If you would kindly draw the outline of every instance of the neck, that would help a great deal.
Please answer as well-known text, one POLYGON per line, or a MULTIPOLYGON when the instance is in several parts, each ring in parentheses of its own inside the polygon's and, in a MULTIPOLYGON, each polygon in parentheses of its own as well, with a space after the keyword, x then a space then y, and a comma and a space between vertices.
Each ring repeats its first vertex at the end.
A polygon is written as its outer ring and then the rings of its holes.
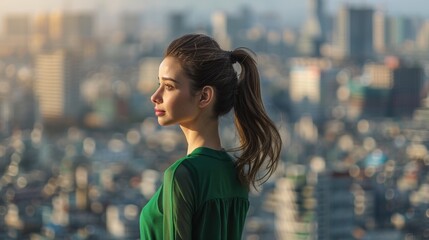
POLYGON ((222 149, 218 129, 218 123, 217 119, 212 121, 208 121, 197 125, 192 127, 193 128, 188 128, 184 126, 180 126, 185 136, 186 140, 188 144, 187 154, 190 154, 194 150, 199 147, 205 147, 213 149, 218 150, 222 149))

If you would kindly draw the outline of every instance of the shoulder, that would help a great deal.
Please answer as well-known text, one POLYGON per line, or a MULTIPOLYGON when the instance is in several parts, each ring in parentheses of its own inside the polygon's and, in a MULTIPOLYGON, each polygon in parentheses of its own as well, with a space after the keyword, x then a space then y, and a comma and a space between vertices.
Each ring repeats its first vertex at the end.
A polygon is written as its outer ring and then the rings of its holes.
POLYGON ((207 166, 207 161, 203 161, 206 156, 200 155, 188 155, 184 157, 179 159, 167 168, 164 173, 164 178, 166 177, 173 178, 174 176, 178 176, 189 175, 192 177, 196 177, 197 173, 201 171, 201 168, 203 168, 207 166))
POLYGON ((165 171, 164 176, 163 186, 165 186, 165 191, 171 192, 171 194, 176 194, 190 196, 196 194, 196 184, 198 185, 196 179, 192 173, 187 166, 186 161, 186 157, 177 161, 173 164, 165 171))
POLYGON ((179 159, 169 166, 164 172, 164 176, 170 176, 174 175, 177 171, 179 169, 180 171, 184 171, 182 170, 184 166, 184 161, 185 163, 188 159, 188 157, 184 157, 179 159))
POLYGON ((189 157, 185 157, 178 160, 166 169, 164 173, 164 182, 170 182, 184 179, 188 179, 192 181, 194 175, 193 173, 195 172, 193 168, 192 163, 189 162, 189 157))

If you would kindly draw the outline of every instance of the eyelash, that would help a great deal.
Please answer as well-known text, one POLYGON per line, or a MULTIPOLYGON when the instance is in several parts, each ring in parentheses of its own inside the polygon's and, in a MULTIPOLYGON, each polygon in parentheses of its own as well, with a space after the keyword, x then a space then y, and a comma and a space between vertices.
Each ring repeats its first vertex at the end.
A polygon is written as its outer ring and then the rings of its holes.
POLYGON ((173 86, 168 84, 164 84, 167 91, 168 90, 172 90, 175 88, 173 86))
POLYGON ((164 88, 168 91, 174 90, 175 87, 172 85, 167 83, 166 85, 165 83, 163 84, 159 82, 158 81, 158 86, 161 87, 163 85, 164 88))

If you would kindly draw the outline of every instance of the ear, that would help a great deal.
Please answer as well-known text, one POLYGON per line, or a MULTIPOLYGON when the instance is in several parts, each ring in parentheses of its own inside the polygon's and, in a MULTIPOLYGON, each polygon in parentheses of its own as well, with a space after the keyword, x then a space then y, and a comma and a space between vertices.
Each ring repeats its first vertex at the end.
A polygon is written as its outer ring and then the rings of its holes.
POLYGON ((204 108, 211 104, 210 103, 214 101, 215 91, 213 87, 211 86, 204 86, 202 89, 200 94, 199 107, 204 108))

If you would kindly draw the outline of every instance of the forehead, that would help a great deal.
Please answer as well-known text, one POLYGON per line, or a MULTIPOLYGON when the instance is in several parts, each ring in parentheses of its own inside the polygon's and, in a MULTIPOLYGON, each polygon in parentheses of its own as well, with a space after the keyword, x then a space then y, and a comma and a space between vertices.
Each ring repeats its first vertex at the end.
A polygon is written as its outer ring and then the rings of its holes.
POLYGON ((164 58, 159 67, 159 78, 173 78, 178 80, 180 80, 176 78, 181 78, 185 77, 183 70, 183 69, 180 63, 176 58, 172 57, 168 57, 164 58))

